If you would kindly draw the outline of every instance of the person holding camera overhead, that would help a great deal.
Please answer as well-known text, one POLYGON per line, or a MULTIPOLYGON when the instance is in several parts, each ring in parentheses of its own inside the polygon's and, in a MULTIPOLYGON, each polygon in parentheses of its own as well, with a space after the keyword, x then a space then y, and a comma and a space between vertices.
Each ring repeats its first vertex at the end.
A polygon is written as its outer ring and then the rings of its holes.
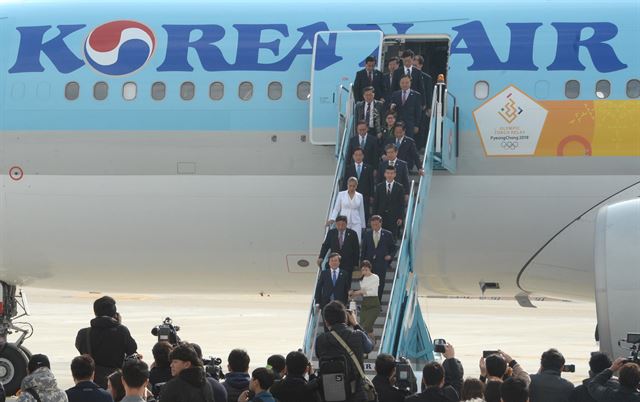
POLYGON ((104 389, 107 389, 107 377, 114 372, 122 367, 126 356, 134 355, 137 351, 137 344, 131 335, 127 327, 121 324, 121 317, 116 308, 116 301, 107 295, 95 300, 93 306, 95 317, 90 323, 90 327, 79 330, 76 338, 75 345, 80 354, 89 354, 94 360, 96 365, 94 382, 104 389))

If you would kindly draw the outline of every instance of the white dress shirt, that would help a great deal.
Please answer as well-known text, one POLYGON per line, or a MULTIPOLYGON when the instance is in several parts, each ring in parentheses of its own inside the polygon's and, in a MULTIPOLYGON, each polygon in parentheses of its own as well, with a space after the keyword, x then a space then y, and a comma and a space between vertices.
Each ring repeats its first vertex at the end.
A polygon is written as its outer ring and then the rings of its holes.
POLYGON ((369 277, 363 276, 360 284, 360 288, 363 293, 363 297, 369 297, 373 296, 378 297, 379 280, 379 276, 375 274, 371 274, 369 277))

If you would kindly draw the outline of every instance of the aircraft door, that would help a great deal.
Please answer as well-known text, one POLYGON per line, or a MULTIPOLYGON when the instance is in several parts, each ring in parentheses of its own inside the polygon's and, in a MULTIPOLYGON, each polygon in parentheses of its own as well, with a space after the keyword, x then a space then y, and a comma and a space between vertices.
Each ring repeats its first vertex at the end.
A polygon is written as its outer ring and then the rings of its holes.
POLYGON ((353 81, 358 70, 363 68, 365 58, 373 54, 378 60, 380 66, 383 31, 326 31, 317 33, 314 38, 312 61, 310 107, 310 142, 315 145, 335 145, 338 129, 338 111, 340 104, 348 101, 348 96, 343 96, 343 91, 340 87, 348 88, 353 81))

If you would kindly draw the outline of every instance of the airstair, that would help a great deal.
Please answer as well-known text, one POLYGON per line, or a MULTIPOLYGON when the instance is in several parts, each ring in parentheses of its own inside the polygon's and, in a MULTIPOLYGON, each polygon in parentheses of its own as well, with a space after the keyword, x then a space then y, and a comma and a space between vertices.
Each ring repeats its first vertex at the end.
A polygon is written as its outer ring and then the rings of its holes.
MULTIPOLYGON (((365 372, 369 375, 375 375, 374 366, 376 357, 381 353, 391 354, 397 358, 406 357, 416 370, 421 370, 426 362, 434 359, 433 343, 418 302, 418 279, 414 262, 415 251, 421 235, 424 212, 428 206, 428 196, 433 170, 446 170, 455 174, 457 154, 457 107, 455 97, 448 93, 444 82, 440 82, 435 86, 432 104, 432 111, 427 144, 423 161, 424 176, 414 175, 406 209, 405 224, 402 235, 397 244, 397 253, 386 276, 380 313, 374 325, 374 331, 377 341, 374 351, 368 354, 365 359, 365 372)), ((346 166, 346 160, 349 138, 354 134, 354 100, 351 88, 342 85, 338 88, 340 95, 338 101, 339 114, 336 144, 337 165, 327 215, 327 219, 338 195, 346 166)), ((315 367, 319 366, 315 353, 315 340, 324 330, 321 314, 315 307, 315 301, 312 298, 305 335, 303 351, 315 367)), ((352 289, 359 289, 360 272, 355 270, 352 281, 352 289)), ((326 259, 321 266, 326 267, 326 259)))

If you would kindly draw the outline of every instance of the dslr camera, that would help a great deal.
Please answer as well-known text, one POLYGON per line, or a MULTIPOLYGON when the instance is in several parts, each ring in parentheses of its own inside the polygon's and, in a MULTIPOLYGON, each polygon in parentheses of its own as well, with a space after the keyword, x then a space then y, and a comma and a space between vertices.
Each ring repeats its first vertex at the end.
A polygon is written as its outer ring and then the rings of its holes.
POLYGON ((181 328, 178 326, 173 324, 171 317, 166 317, 162 324, 156 326, 151 330, 151 334, 158 337, 158 342, 168 342, 175 347, 181 341, 177 333, 181 328))
POLYGON ((407 359, 403 357, 399 357, 396 362, 396 369, 395 376, 396 380, 395 385, 399 390, 403 391, 409 395, 413 394, 417 392, 417 379, 415 375, 412 367, 410 363, 407 359))

